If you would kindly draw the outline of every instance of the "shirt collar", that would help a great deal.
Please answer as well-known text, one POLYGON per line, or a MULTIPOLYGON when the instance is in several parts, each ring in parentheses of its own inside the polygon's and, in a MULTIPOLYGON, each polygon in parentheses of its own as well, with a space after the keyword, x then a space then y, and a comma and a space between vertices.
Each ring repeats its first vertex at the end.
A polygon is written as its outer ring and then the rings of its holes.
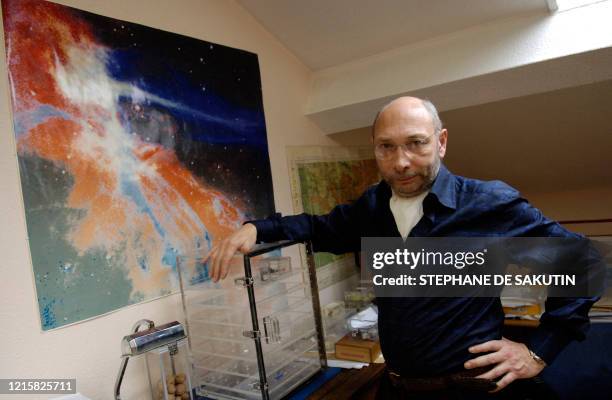
MULTIPOLYGON (((424 207, 429 210, 428 203, 431 204, 432 197, 444 206, 455 210, 457 194, 455 181, 456 181, 455 175, 453 174, 441 163, 438 173, 430 190, 424 201, 424 207)), ((383 179, 379 188, 379 192, 383 197, 384 201, 388 202, 392 195, 392 189, 383 179)))
POLYGON ((430 195, 434 195, 441 204, 452 209, 456 209, 456 197, 457 197, 455 181, 455 176, 441 163, 438 173, 430 190, 430 195))

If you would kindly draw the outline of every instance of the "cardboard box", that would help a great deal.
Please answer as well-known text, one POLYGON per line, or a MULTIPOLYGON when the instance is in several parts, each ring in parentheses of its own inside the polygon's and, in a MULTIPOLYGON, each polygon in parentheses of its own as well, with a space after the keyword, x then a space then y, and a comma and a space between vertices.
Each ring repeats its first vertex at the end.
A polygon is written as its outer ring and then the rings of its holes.
POLYGON ((340 359, 371 363, 375 361, 381 354, 380 344, 378 340, 374 341, 370 340, 352 337, 350 332, 337 342, 335 346, 335 358, 340 359))

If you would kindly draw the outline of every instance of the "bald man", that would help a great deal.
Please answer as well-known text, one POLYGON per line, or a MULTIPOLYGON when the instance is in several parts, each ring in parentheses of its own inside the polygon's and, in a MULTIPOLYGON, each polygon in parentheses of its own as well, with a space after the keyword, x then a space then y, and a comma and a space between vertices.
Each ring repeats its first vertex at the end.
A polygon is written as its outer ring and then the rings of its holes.
MULTIPOLYGON (((214 281, 227 276, 229 260, 237 251, 248 252, 257 241, 267 242, 285 239, 312 241, 315 250, 339 254, 360 251, 360 237, 389 237, 488 236, 579 237, 545 217, 509 186, 499 181, 486 182, 453 175, 441 162, 446 153, 448 133, 443 127, 435 107, 431 102, 413 97, 401 97, 386 105, 378 114, 373 124, 372 139, 377 165, 383 180, 369 189, 353 204, 336 206, 329 214, 318 216, 306 214, 283 217, 276 215, 264 220, 251 221, 210 251, 209 263, 214 281)), ((506 398, 553 397, 552 393, 530 378, 537 376, 571 340, 582 338, 588 326, 588 310, 596 299, 558 299, 548 303, 540 325, 528 344, 514 342, 501 337, 504 315, 499 298, 378 298, 380 342, 388 370, 377 393, 379 399, 428 398, 506 398)))

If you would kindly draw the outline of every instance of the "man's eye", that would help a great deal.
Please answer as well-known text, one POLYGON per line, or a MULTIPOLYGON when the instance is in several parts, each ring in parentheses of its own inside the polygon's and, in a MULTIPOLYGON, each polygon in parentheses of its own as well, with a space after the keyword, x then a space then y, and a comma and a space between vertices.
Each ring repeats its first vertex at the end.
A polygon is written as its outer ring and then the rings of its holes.
POLYGON ((384 143, 379 146, 385 150, 392 150, 395 146, 392 144, 384 143))

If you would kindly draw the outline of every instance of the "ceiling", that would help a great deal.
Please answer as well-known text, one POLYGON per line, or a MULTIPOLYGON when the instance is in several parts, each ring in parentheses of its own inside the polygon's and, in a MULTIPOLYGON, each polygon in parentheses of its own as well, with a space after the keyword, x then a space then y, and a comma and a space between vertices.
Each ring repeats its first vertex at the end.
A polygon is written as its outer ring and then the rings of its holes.
POLYGON ((236 0, 307 66, 315 70, 345 63, 393 49, 499 19, 532 13, 548 13, 547 0, 322 0, 236 0))

